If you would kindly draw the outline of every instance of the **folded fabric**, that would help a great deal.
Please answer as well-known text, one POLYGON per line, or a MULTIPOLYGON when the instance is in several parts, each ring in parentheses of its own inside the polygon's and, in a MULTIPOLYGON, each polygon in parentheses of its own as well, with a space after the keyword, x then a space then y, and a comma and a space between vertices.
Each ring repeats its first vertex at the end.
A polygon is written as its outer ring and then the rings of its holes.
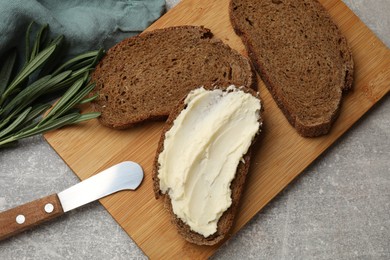
POLYGON ((50 31, 52 35, 63 34, 71 47, 68 55, 76 54, 87 50, 96 49, 100 47, 107 49, 124 38, 138 34, 160 17, 165 10, 165 0, 159 0, 75 0, 0 0, 0 56, 11 47, 15 46, 19 43, 24 41, 24 33, 29 23, 33 20, 40 24, 46 23, 50 25, 50 31))

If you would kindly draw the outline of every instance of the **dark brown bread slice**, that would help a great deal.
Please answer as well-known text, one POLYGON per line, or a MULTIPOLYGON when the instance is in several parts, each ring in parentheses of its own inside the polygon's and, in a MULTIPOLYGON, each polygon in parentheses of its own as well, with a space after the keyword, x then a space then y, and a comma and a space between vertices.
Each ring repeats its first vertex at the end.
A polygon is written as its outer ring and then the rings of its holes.
POLYGON ((237 34, 241 36, 251 59, 274 99, 292 126, 303 136, 309 137, 322 135, 328 133, 339 112, 343 93, 352 87, 353 77, 353 62, 352 55, 347 42, 322 5, 316 0, 231 0, 230 7, 230 16, 232 24, 237 34))
POLYGON ((197 26, 182 26, 162 29, 149 32, 124 40, 109 50, 92 75, 92 81, 96 83, 95 93, 99 93, 99 98, 92 104, 95 110, 101 112, 100 122, 107 126, 115 128, 126 128, 143 121, 154 119, 165 119, 181 97, 188 93, 191 89, 202 85, 209 86, 216 83, 223 86, 233 84, 255 87, 255 79, 254 72, 248 60, 220 40, 214 38, 209 29, 197 26))
MULTIPOLYGON (((246 176, 249 170, 251 154, 251 147, 248 151, 243 157, 243 160, 239 164, 234 178, 230 185, 231 191, 232 204, 223 214, 219 220, 217 226, 217 232, 214 234, 206 238, 202 235, 195 232, 191 231, 190 227, 174 214, 169 196, 169 195, 161 193, 159 184, 158 171, 159 166, 158 161, 159 154, 163 151, 164 147, 165 134, 173 125, 173 123, 176 118, 185 107, 184 101, 185 96, 174 109, 169 116, 162 131, 154 161, 152 176, 153 180, 153 187, 156 199, 163 197, 164 199, 165 207, 169 212, 171 216, 172 222, 177 228, 179 233, 189 242, 200 245, 212 245, 216 244, 229 236, 229 232, 233 224, 236 213, 238 208, 241 195, 243 193, 246 176)), ((241 88, 244 92, 249 93, 259 99, 259 94, 246 87, 241 88)), ((260 113, 259 123, 260 123, 259 133, 261 132, 262 120, 260 113)), ((252 141, 252 147, 258 137, 258 134, 252 141)), ((214 87, 210 87, 207 89, 211 89, 214 87)))

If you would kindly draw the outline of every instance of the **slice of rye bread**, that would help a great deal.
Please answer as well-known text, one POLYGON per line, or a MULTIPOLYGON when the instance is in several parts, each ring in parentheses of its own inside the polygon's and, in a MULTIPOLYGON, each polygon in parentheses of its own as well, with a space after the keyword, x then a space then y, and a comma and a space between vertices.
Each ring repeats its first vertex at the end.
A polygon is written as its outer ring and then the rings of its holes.
MULTIPOLYGON (((163 198, 164 200, 164 206, 168 211, 170 213, 172 222, 176 227, 180 235, 189 242, 200 245, 213 245, 229 237, 231 228, 234 222, 235 217, 239 204, 241 195, 244 189, 246 177, 249 170, 250 164, 252 146, 258 138, 262 127, 262 118, 260 112, 259 125, 259 129, 258 133, 252 141, 252 144, 238 165, 235 176, 230 185, 232 204, 223 214, 220 218, 217 224, 217 232, 207 237, 192 231, 189 226, 174 214, 170 198, 168 194, 163 194, 160 189, 158 174, 159 165, 158 160, 159 154, 163 151, 164 147, 165 134, 173 125, 175 119, 186 106, 184 103, 186 95, 177 105, 170 114, 166 122, 162 131, 153 165, 152 173, 153 187, 156 199, 163 198)), ((247 93, 251 94, 255 97, 260 99, 259 94, 251 89, 245 87, 239 88, 247 93)), ((217 87, 204 87, 207 89, 214 89, 217 87)), ((263 110, 263 106, 261 101, 261 113, 263 110)))
POLYGON ((339 113, 343 92, 352 88, 353 76, 353 61, 351 52, 346 40, 321 4, 316 0, 231 0, 229 9, 231 21, 236 33, 241 37, 251 59, 265 84, 276 102, 292 126, 294 126, 300 135, 307 137, 312 137, 327 134, 339 113))
POLYGON ((139 122, 150 120, 166 119, 170 112, 180 99, 194 87, 203 85, 208 86, 215 84, 226 86, 231 84, 248 86, 256 89, 255 73, 248 59, 244 57, 218 39, 214 38, 210 30, 199 26, 181 26, 154 30, 122 41, 108 51, 106 55, 97 66, 91 78, 96 84, 95 91, 91 94, 99 93, 99 97, 92 104, 95 111, 101 112, 100 122, 107 126, 121 129, 130 127, 139 122))

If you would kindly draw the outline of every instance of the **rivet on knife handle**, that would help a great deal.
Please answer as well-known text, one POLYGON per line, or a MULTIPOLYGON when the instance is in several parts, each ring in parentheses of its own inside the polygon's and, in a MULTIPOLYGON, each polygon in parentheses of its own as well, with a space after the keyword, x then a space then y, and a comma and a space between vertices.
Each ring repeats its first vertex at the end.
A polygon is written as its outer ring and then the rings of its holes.
POLYGON ((58 198, 57 194, 53 194, 43 198, 35 200, 31 202, 25 204, 0 213, 0 240, 2 240, 47 221, 64 214, 62 207, 58 198))

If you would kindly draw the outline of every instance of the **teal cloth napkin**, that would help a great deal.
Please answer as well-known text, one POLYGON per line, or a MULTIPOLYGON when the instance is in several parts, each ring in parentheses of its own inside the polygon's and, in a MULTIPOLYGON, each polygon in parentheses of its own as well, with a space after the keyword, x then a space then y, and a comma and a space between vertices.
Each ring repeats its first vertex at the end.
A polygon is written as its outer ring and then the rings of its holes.
POLYGON ((50 27, 50 31, 52 35, 63 34, 71 47, 68 55, 74 55, 88 50, 97 49, 101 47, 108 49, 116 43, 123 39, 137 34, 142 31, 162 15, 165 10, 165 0, 51 0, 0 0, 0 56, 10 47, 24 41, 24 33, 29 23, 33 20, 40 24, 48 23, 50 27))

